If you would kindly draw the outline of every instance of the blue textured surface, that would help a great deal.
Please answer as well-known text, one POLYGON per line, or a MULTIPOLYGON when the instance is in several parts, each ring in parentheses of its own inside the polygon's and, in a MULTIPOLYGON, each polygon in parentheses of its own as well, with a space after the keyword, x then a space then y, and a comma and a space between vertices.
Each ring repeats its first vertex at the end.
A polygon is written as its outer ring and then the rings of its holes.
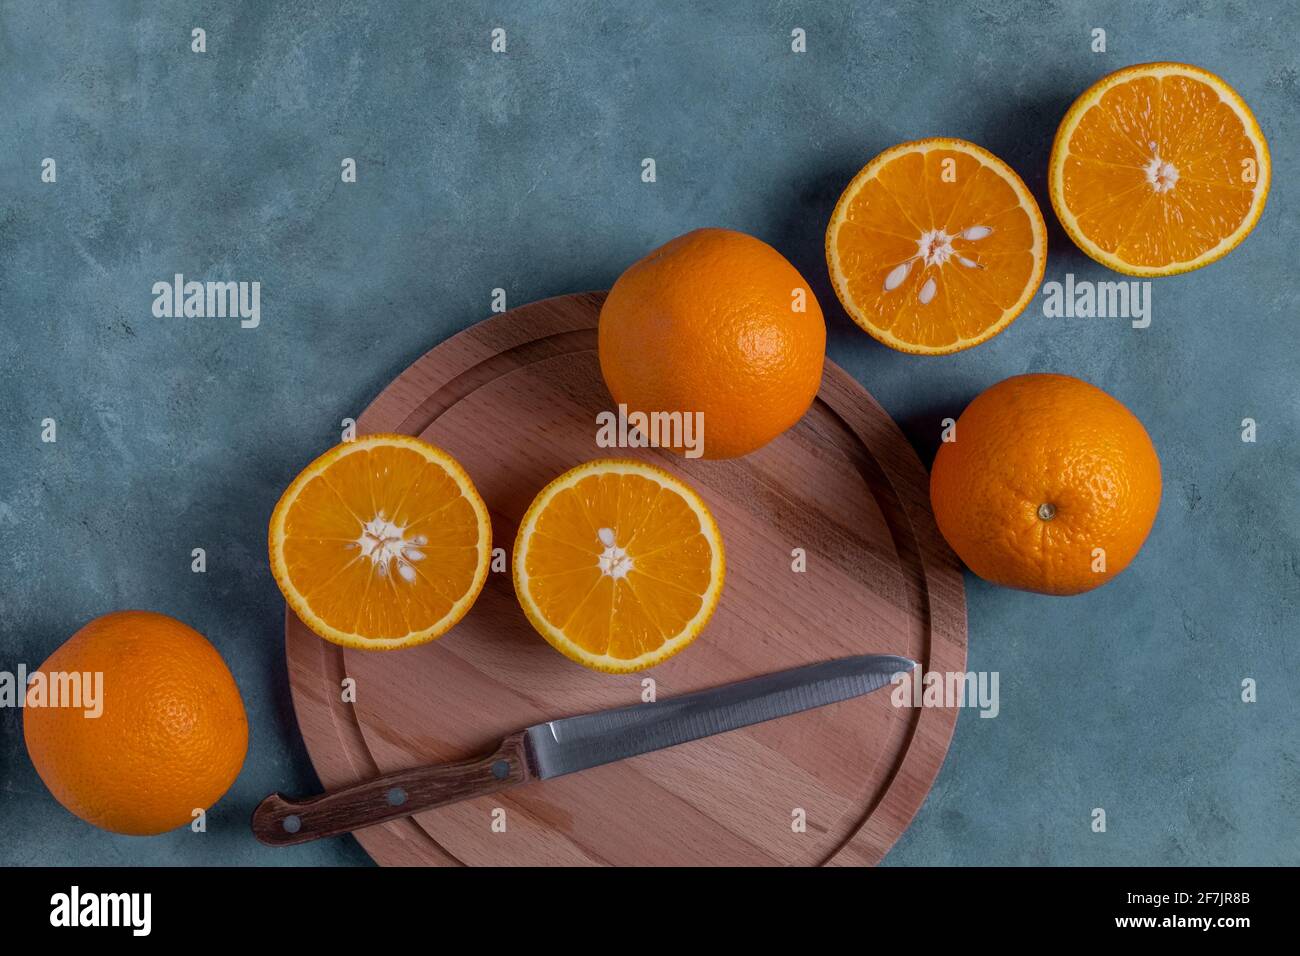
POLYGON ((831 357, 868 386, 930 462, 942 420, 995 380, 1024 371, 1069 372, 1104 386, 1144 420, 1163 459, 1166 495, 1151 540, 1130 569, 1099 592, 1061 600, 997 589, 968 576, 971 668, 1001 672, 1001 715, 989 721, 964 711, 938 784, 887 863, 1300 863, 1297 438, 1296 131, 1300 14, 1291 2, 985 3, 684 4, 670 17, 653 4, 575 3, 564 12, 427 3, 316 3, 0 4, 0 408, 0 669, 37 664, 89 617, 127 606, 174 613, 211 637, 233 669, 249 708, 253 733, 246 767, 200 837, 184 830, 149 840, 106 835, 71 817, 46 793, 24 753, 19 711, 0 710, 0 863, 362 863, 368 859, 350 837, 280 852, 260 848, 245 826, 250 807, 269 790, 308 791, 316 785, 290 710, 282 652, 281 601, 265 565, 265 522, 280 490, 382 386, 430 346, 487 315, 492 288, 506 288, 511 304, 610 284, 625 265, 672 236, 705 224, 745 229, 776 245, 807 275, 829 317, 831 357), (1044 319, 1039 303, 993 342, 949 359, 910 358, 878 346, 845 318, 826 282, 822 230, 842 186, 875 152, 905 139, 952 134, 982 143, 1014 165, 1038 196, 1050 225, 1049 279, 1110 277, 1073 248, 1052 217, 1043 186, 1052 134, 1073 97, 1105 71, 1154 59, 1183 59, 1224 75, 1253 107, 1271 144, 1276 178, 1257 231, 1224 262, 1154 284, 1153 324, 1141 331, 1120 320, 1044 319), (261 327, 243 331, 234 320, 154 319, 150 286, 173 275, 262 282, 261 327), (1089 52, 1090 28, 1106 28, 1109 52, 1089 52), (190 573, 191 548, 207 548, 208 573, 190 573), (1240 681, 1258 680, 1259 703, 1240 703, 1240 681), (489 31, 507 29, 508 53, 490 53, 489 31), (340 183, 341 158, 357 159, 358 182, 340 183), (58 420, 57 444, 39 442, 43 418, 58 420), (207 53, 190 52, 190 29, 207 29, 207 53), (1092 808, 1107 809, 1108 833, 1090 832, 1092 808), (640 181, 641 158, 657 159, 658 182, 640 181), (807 30, 808 53, 790 52, 793 27, 807 30), (44 157, 57 159, 57 184, 39 181, 44 157), (1258 443, 1239 440, 1245 417, 1259 421, 1258 443))

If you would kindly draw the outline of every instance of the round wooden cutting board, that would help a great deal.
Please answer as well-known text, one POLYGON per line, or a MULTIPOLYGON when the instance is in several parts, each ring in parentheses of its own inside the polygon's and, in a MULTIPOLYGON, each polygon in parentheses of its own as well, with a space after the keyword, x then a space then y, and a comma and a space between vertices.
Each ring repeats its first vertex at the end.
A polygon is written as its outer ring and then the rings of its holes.
MULTIPOLYGON (((489 749, 507 734, 539 721, 639 702, 649 678, 659 699, 829 658, 873 652, 909 655, 929 671, 965 671, 965 599, 959 566, 939 535, 928 506, 928 475, 898 427, 862 387, 829 361, 817 401, 797 426, 763 449, 742 459, 710 462, 647 449, 602 449, 596 445, 597 412, 613 408, 595 354, 600 292, 539 301, 482 322, 429 351, 386 388, 359 420, 360 431, 416 434, 446 449, 465 465, 492 513, 494 547, 511 549, 519 520, 537 491, 560 472, 594 457, 643 457, 681 476, 707 500, 725 539, 728 575, 719 608, 702 636, 680 655, 646 672, 614 676, 589 671, 563 658, 532 630, 516 603, 509 571, 494 573, 472 611, 443 639, 405 651, 347 651, 313 636, 291 612, 285 621, 288 667, 298 722, 322 782, 329 789, 404 767, 463 758, 489 749), (342 681, 355 679, 356 703, 343 703, 342 681), (795 570, 795 549, 806 554, 806 571, 795 570)), ((383 864, 510 865, 875 864, 909 824, 942 764, 956 721, 955 709, 894 707, 890 687, 873 694, 577 774, 532 784, 357 832, 356 837, 383 864)))

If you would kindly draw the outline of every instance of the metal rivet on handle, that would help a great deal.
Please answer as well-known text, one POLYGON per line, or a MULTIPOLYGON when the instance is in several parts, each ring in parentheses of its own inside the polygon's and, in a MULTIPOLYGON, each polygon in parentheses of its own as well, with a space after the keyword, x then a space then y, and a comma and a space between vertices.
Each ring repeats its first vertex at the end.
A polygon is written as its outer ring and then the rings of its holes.
POLYGON ((509 761, 504 760, 497 760, 491 767, 491 772, 496 779, 504 779, 508 776, 510 769, 509 761))
POLYGON ((302 823, 301 819, 297 814, 292 814, 283 819, 283 825, 285 831, 291 834, 294 834, 300 831, 302 823))
POLYGON ((387 791, 386 797, 389 804, 394 807, 403 805, 407 799, 407 794, 401 787, 393 787, 387 791))

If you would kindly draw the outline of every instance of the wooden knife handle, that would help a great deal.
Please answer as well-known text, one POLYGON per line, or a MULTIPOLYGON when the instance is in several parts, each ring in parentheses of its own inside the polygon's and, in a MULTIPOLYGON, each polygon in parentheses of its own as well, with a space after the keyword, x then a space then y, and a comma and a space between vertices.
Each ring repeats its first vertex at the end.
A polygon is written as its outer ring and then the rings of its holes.
POLYGON ((272 846, 292 845, 372 826, 447 804, 488 794, 531 780, 523 731, 505 738, 493 753, 459 762, 403 770, 306 799, 291 800, 276 792, 266 798, 255 808, 250 826, 259 841, 272 846))

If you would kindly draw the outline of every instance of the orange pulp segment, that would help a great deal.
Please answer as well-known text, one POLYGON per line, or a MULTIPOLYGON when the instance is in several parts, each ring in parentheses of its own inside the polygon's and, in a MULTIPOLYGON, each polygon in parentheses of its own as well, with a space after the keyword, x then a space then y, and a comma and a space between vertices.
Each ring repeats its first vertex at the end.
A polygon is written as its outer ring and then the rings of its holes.
POLYGON ((873 158, 848 184, 833 213, 826 233, 826 256, 834 289, 850 317, 877 340, 901 351, 919 354, 948 354, 978 345, 1004 330, 1027 306, 1042 280, 1046 253, 1046 230, 1036 201, 1015 172, 993 154, 972 143, 949 137, 902 143, 873 158))
POLYGON ((1115 270, 1137 276, 1169 275, 1197 269, 1226 255, 1252 230, 1264 207, 1272 174, 1267 144, 1250 109, 1233 89, 1214 74, 1186 64, 1156 63, 1128 67, 1103 78, 1077 98, 1058 129, 1050 161, 1050 197, 1061 223, 1075 242, 1087 255, 1115 270))
POLYGON ((389 649, 413 646, 441 636, 463 617, 484 586, 490 558, 491 530, 487 509, 463 468, 448 453, 415 437, 379 433, 336 446, 311 463, 284 492, 270 520, 269 545, 272 572, 289 605, 312 631, 335 644, 362 649, 389 649))
POLYGON ((693 490, 664 470, 635 461, 606 459, 587 462, 559 476, 540 492, 523 518, 514 550, 514 582, 519 602, 535 629, 560 652, 584 666, 607 672, 629 672, 652 666, 679 652, 701 632, 716 607, 724 579, 724 554, 720 533, 706 505, 693 490))

